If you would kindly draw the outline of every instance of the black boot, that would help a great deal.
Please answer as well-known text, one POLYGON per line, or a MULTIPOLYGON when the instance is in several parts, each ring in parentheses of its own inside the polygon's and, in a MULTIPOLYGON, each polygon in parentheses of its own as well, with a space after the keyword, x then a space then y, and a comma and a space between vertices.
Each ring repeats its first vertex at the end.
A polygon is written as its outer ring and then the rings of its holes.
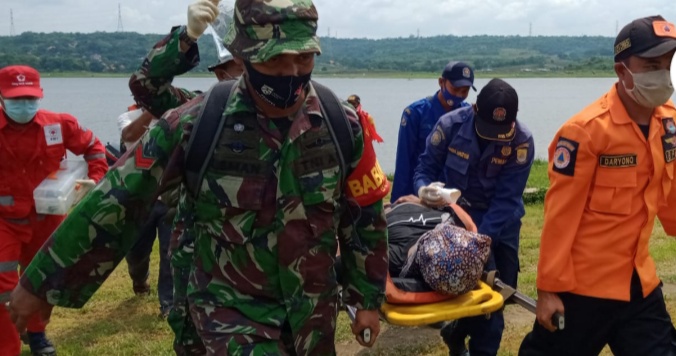
POLYGON ((31 352, 32 356, 56 356, 56 350, 51 342, 46 336, 44 332, 33 333, 29 332, 27 334, 28 338, 28 342, 31 352))
POLYGON ((444 342, 449 349, 449 356, 470 356, 470 355, 465 343, 466 335, 459 330, 458 329, 458 322, 456 319, 455 321, 445 322, 441 329, 440 334, 444 342))

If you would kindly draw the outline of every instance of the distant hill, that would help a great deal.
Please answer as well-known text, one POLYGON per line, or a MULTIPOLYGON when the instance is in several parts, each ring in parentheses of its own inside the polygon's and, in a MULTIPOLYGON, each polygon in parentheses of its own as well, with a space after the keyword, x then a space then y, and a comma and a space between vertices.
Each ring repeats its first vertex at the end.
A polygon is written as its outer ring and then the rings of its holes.
MULTIPOLYGON (((608 71, 612 70, 612 55, 613 39, 609 37, 558 37, 482 36, 437 36, 423 38, 355 39, 321 38, 323 54, 317 58, 316 69, 323 72, 397 71, 402 72, 437 72, 451 59, 467 61, 479 71, 608 71)), ((42 71, 57 72, 129 73, 136 69, 153 44, 164 36, 160 34, 141 34, 128 32, 66 33, 40 33, 26 32, 14 37, 0 36, 0 66, 21 63, 31 65, 42 71)), ((202 61, 196 71, 206 72, 206 67, 216 61, 216 49, 210 36, 204 35, 199 42, 202 61)))

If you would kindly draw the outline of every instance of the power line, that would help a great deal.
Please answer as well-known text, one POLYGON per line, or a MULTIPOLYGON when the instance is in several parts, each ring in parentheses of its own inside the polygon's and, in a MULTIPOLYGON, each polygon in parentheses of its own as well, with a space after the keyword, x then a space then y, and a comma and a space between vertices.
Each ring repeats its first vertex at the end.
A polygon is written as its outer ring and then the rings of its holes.
POLYGON ((118 5, 118 19, 117 32, 122 32, 124 31, 123 27, 121 11, 121 6, 119 2, 118 5))
POLYGON ((10 36, 14 36, 16 35, 13 16, 13 11, 14 10, 10 9, 10 36))

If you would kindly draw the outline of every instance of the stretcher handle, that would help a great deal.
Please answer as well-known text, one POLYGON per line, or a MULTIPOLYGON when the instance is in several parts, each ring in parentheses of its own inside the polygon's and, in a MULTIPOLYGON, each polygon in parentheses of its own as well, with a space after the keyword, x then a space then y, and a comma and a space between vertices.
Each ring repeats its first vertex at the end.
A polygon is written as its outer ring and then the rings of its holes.
MULTIPOLYGON (((371 339, 371 332, 370 328, 366 328, 360 333, 359 337, 361 337, 362 341, 367 344, 370 343, 371 339)), ((352 323, 354 323, 356 318, 356 308, 352 306, 349 305, 345 305, 346 309, 346 311, 352 323)))
MULTIPOLYGON (((513 301, 517 304, 521 306, 534 314, 536 313, 536 300, 535 300, 520 292, 512 289, 513 293, 507 298, 513 301)), ((559 330, 564 330, 565 326, 565 319, 564 315, 556 311, 552 316, 552 322, 555 327, 559 330)), ((498 292, 501 292, 505 289, 511 289, 511 287, 507 285, 498 278, 497 277, 493 279, 493 284, 491 287, 498 292)), ((483 279, 486 280, 486 276, 484 273, 483 279)))

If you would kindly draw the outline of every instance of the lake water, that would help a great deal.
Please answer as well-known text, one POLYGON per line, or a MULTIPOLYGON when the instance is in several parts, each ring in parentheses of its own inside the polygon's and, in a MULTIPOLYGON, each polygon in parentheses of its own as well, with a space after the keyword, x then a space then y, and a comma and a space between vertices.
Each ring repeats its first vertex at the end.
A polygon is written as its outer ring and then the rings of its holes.
MULTIPOLYGON (((516 89, 519 96, 519 110, 518 119, 525 123, 533 133, 537 157, 546 159, 548 145, 556 131, 562 123, 610 89, 616 78, 522 78, 518 79, 504 79, 516 89)), ((77 117, 82 124, 92 129, 102 142, 120 142, 116 119, 133 101, 127 85, 129 80, 125 78, 43 78, 45 97, 42 103, 43 108, 53 111, 70 113, 77 117)), ((378 131, 386 142, 375 145, 379 160, 385 172, 393 172, 399 124, 403 109, 412 102, 435 93, 438 88, 436 79, 424 79, 318 78, 317 80, 333 89, 338 96, 345 99, 351 94, 359 94, 365 110, 369 111, 375 119, 378 131)), ((176 78, 175 84, 191 90, 206 90, 216 81, 211 78, 176 78)), ((480 90, 489 79, 477 79, 475 85, 480 90)), ((474 102, 477 94, 471 91, 468 100, 474 102)))

